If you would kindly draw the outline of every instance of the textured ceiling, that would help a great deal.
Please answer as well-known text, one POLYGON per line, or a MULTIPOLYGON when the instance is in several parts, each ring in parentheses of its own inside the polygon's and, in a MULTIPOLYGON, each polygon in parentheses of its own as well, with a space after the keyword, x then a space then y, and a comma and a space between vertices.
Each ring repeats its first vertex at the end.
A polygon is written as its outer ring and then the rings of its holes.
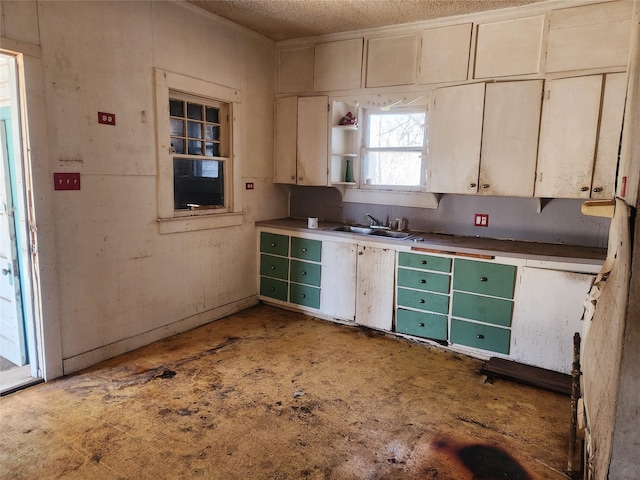
POLYGON ((490 10, 494 10, 534 3, 544 0, 187 0, 188 2, 277 41, 289 39, 400 24, 490 10))

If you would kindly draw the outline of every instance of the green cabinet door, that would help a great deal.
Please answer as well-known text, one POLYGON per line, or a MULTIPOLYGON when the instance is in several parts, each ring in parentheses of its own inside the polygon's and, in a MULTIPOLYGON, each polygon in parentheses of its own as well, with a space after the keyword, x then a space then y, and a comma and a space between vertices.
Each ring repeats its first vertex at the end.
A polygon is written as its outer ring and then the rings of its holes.
POLYGON ((450 342, 454 344, 458 344, 505 354, 509 354, 510 336, 510 330, 477 323, 468 322, 454 318, 451 321, 451 333, 450 342))
POLYGON ((443 315, 399 309, 398 308, 396 320, 396 331, 411 335, 440 340, 447 340, 447 317, 443 315))
POLYGON ((287 301, 288 287, 288 283, 284 281, 266 277, 260 277, 260 296, 270 297, 279 300, 283 301, 287 301))
POLYGON ((278 257, 271 255, 262 254, 260 261, 260 275, 286 280, 288 279, 289 262, 288 258, 278 257))
POLYGON ((451 264, 452 260, 449 258, 403 252, 399 253, 398 262, 399 266, 428 270, 447 272, 451 272, 451 264))
POLYGON ((512 301, 503 299, 483 296, 454 291, 452 302, 452 315, 458 317, 466 318, 502 326, 510 326, 511 324, 513 305, 512 301))
POLYGON ((289 302, 317 309, 320 309, 320 289, 310 286, 292 283, 290 285, 290 291, 289 302))
POLYGON ((449 275, 405 269, 398 269, 398 284, 399 286, 442 293, 449 293, 450 277, 449 275))
POLYGON ((291 240, 291 257, 317 262, 321 262, 322 241, 292 237, 291 240))
POLYGON ((481 262, 463 259, 455 259, 454 264, 454 270, 453 289, 458 290, 483 294, 505 298, 513 298, 514 293, 516 266, 505 265, 486 262, 481 262))
POLYGON ((397 300, 398 306, 402 306, 445 314, 447 314, 449 310, 449 299, 448 295, 443 295, 435 293, 417 290, 413 290, 402 288, 398 288, 397 293, 397 300))
POLYGON ((289 252, 289 237, 285 235, 282 235, 265 232, 261 232, 260 239, 260 252, 283 256, 288 256, 289 252))
POLYGON ((290 260, 290 281, 298 283, 320 287, 321 283, 321 265, 312 263, 295 260, 290 260))

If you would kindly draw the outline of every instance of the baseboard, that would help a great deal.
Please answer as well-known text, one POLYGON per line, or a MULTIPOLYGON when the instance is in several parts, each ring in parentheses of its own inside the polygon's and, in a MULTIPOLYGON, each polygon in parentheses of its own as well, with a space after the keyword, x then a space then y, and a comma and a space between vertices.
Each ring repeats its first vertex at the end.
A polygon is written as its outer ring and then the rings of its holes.
POLYGON ((207 311, 143 333, 88 351, 63 360, 63 371, 64 375, 70 374, 92 366, 100 362, 134 350, 170 336, 188 331, 229 315, 258 304, 257 296, 255 295, 207 311))

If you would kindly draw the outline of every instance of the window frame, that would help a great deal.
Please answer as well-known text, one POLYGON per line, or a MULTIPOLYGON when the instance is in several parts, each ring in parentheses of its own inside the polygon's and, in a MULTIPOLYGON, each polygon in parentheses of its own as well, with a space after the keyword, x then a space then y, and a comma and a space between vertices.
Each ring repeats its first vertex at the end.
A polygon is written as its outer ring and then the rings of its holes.
MULTIPOLYGON (((158 221, 160 233, 171 233, 241 225, 243 222, 241 176, 241 93, 235 89, 198 79, 156 68, 155 77, 157 157, 158 199, 158 221), (196 99, 217 101, 228 105, 229 118, 227 135, 229 149, 224 168, 225 182, 225 209, 174 210, 174 178, 173 161, 174 155, 171 151, 171 140, 169 99, 173 93, 192 97, 196 99)), ((216 157, 194 156, 198 159, 214 159, 216 157)))
POLYGON ((427 104, 422 105, 402 106, 386 108, 363 108, 360 117, 364 119, 363 124, 360 149, 359 172, 359 188, 364 190, 379 191, 406 192, 426 192, 426 163, 429 141, 428 136, 429 108, 427 104), (390 115, 400 113, 421 113, 425 114, 424 142, 421 147, 369 147, 366 140, 369 138, 370 120, 371 115, 390 115), (411 185, 367 184, 365 176, 367 158, 369 151, 374 152, 391 152, 395 151, 402 152, 419 152, 420 160, 420 185, 411 185))

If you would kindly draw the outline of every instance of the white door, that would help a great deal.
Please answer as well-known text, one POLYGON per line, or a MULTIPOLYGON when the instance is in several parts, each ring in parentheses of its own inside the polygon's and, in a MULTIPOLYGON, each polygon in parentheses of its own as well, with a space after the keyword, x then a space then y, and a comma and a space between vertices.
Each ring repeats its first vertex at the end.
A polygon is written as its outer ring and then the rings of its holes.
POLYGON ((356 300, 356 312, 355 321, 359 324, 378 329, 391 331, 394 302, 394 285, 395 251, 388 249, 358 245, 356 300))
POLYGON ((0 355, 18 366, 26 365, 26 355, 24 325, 20 297, 20 286, 16 244, 15 225, 13 219, 13 204, 9 166, 9 153, 7 132, 5 121, 1 119, 0 124, 1 163, 0 172, 1 183, 0 188, 0 326, 0 355))

